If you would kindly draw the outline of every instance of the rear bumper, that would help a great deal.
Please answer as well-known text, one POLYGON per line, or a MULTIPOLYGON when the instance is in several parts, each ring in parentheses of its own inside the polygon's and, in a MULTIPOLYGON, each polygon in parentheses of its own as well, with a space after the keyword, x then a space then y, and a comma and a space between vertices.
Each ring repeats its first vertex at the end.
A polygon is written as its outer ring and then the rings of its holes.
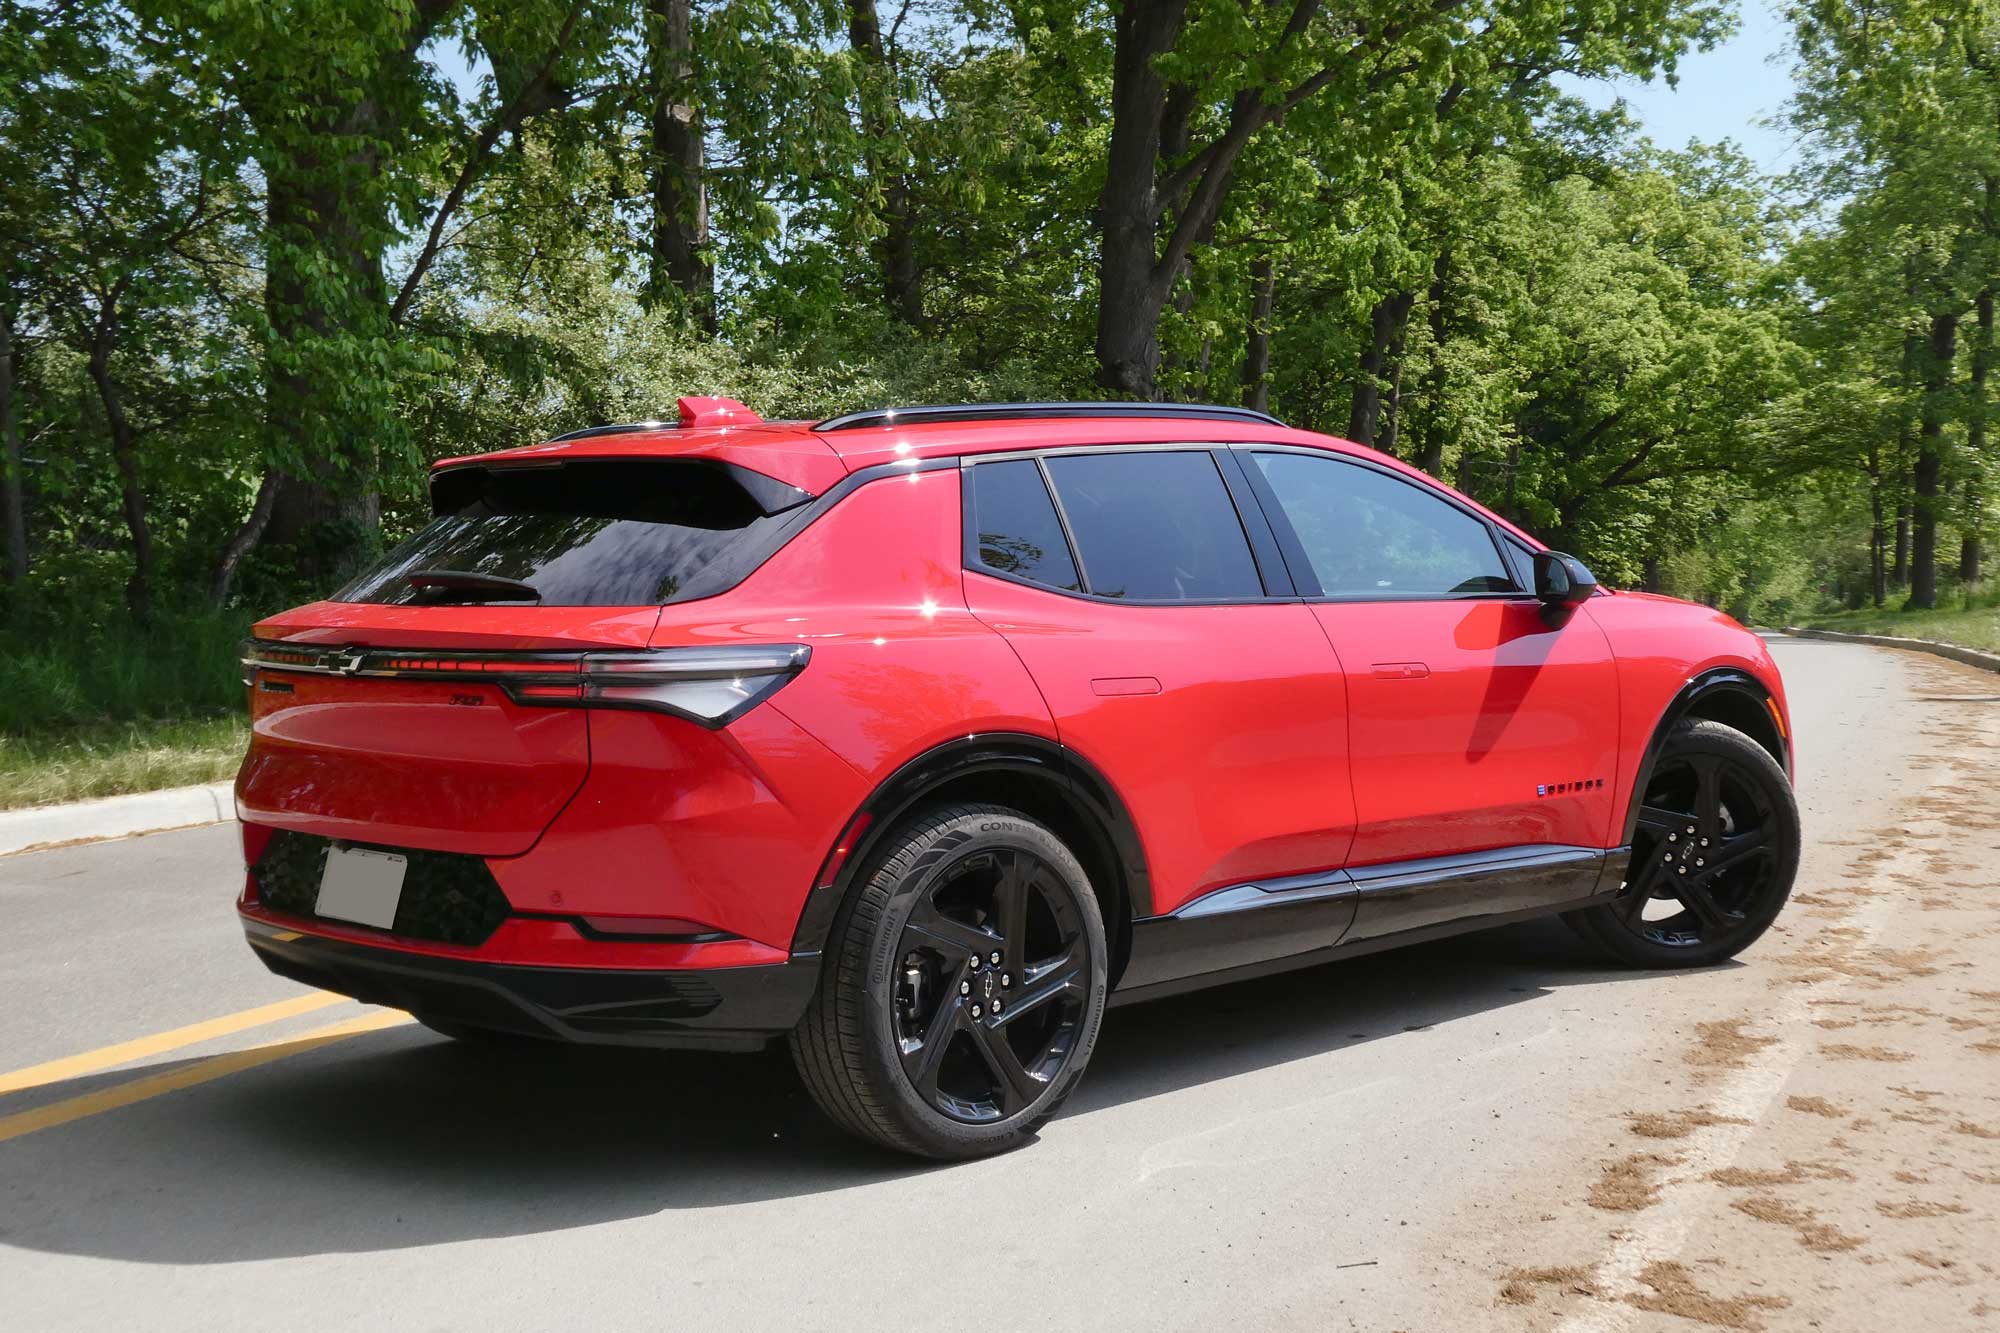
POLYGON ((247 915, 241 919, 250 947, 272 972, 303 983, 438 1020, 578 1043, 749 1051, 790 1030, 800 1020, 818 977, 818 956, 797 956, 780 963, 718 968, 646 969, 512 965, 371 946, 348 939, 305 933, 247 915))

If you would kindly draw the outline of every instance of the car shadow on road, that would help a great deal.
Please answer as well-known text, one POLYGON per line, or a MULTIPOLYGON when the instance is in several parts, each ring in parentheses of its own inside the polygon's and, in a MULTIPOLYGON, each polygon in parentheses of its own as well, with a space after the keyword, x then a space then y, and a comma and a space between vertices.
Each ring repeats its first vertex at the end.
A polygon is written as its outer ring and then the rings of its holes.
MULTIPOLYGON (((755 1057, 454 1043, 412 1026, 363 1035, 201 1085, 0 1143, 0 1246, 141 1262, 199 1264, 424 1246, 489 1237, 550 1233, 678 1209, 702 1209, 851 1188, 946 1168, 882 1153, 843 1137, 814 1110, 780 1048, 755 1057)), ((1089 1074, 1063 1116, 1069 1118, 1550 998, 1567 986, 1651 975, 1607 969, 1556 923, 1535 923, 1111 1011, 1089 1074)), ((69 1097, 135 1074, 78 1079, 49 1093, 69 1097)), ((1044 1134, 1065 1133, 1061 1117, 1044 1134)))

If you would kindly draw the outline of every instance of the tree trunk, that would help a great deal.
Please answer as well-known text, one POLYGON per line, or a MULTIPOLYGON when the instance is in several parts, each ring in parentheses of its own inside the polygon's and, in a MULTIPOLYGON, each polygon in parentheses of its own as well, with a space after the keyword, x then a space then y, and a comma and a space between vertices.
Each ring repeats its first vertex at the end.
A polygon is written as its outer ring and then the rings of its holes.
POLYGON ((1373 445, 1381 416, 1385 373, 1394 350, 1401 342, 1403 330, 1414 303, 1415 292, 1403 291, 1381 298, 1371 310, 1369 340, 1364 348, 1355 385, 1347 436, 1353 442, 1373 445))
POLYGON ((1392 457, 1398 457, 1402 414, 1404 370, 1404 341, 1400 332, 1390 352, 1394 370, 1384 414, 1379 449, 1392 457))
POLYGON ((1432 282, 1428 294, 1428 319, 1432 341, 1432 363, 1426 395, 1426 428, 1422 444, 1415 461, 1419 469, 1433 476, 1441 476, 1445 438, 1444 423, 1447 418, 1448 377, 1443 352, 1449 335, 1451 250, 1447 246, 1434 261, 1432 282))
POLYGON ((267 469, 262 476, 250 513, 225 545, 211 576, 209 600, 212 609, 219 610, 226 605, 236 573, 243 559, 260 541, 268 525, 281 482, 281 474, 274 469, 267 469))
POLYGON ((1967 410, 1965 514, 1966 518, 1960 554, 1960 582, 1968 587, 1981 581, 1985 493, 1985 454, 1988 405, 1987 390, 1994 343, 1994 293, 1990 285, 1980 292, 1976 301, 1977 325, 1971 356, 1969 404, 1967 410))
POLYGON ((1936 548, 1943 437, 1956 344, 1958 317, 1955 313, 1932 317, 1929 344, 1923 367, 1923 396, 1916 462, 1913 471, 1913 499, 1910 594, 1906 605, 1917 610, 1936 607, 1936 548))
POLYGON ((709 238, 708 209, 704 171, 704 133, 694 85, 691 0, 647 0, 645 23, 649 85, 651 95, 649 177, 652 208, 646 300, 649 307, 678 302, 712 335, 716 325, 712 267, 705 254, 709 238))
POLYGON ((137 435, 125 411, 122 394, 109 365, 117 325, 109 318, 100 320, 86 367, 103 407, 111 436, 114 462, 120 478, 122 508, 132 545, 134 569, 127 583, 127 608, 141 621, 151 616, 154 561, 151 536, 137 450, 137 435))
POLYGON ((1885 605, 1887 594, 1886 548, 1887 539, 1879 448, 1871 434, 1867 467, 1871 509, 1870 560, 1871 594, 1873 605, 1879 608, 1885 605))
POLYGON ((1663 588, 1663 582, 1661 561, 1658 553, 1651 553, 1644 558, 1642 570, 1642 582, 1643 590, 1650 593, 1660 593, 1663 588))
MULTIPOLYGON (((346 376, 361 373, 344 364, 344 348, 371 332, 388 337, 387 302, 376 238, 387 228, 368 225, 355 215, 357 206, 337 184, 341 175, 310 161, 268 166, 266 304, 273 353, 265 388, 270 457, 310 459, 298 472, 280 469, 262 539, 298 548, 295 563, 302 575, 319 582, 348 573, 363 557, 379 521, 376 431, 388 413, 388 404, 355 406, 345 400, 358 388, 346 376)), ((377 151, 358 136, 349 160, 356 170, 374 170, 377 151)))
POLYGON ((28 571, 24 496, 25 478, 14 393, 15 345, 13 335, 14 312, 11 307, 0 307, 0 523, 4 523, 6 580, 12 586, 18 586, 26 579, 28 571))
POLYGON ((1157 67, 1158 58, 1172 50, 1183 22, 1187 0, 1128 0, 1116 13, 1112 98, 1112 125, 1099 211, 1102 242, 1099 267, 1100 299, 1096 347, 1100 385, 1131 398, 1152 399, 1159 362, 1158 324, 1171 284, 1159 275, 1156 187, 1167 86, 1157 67))
POLYGON ((1247 346, 1244 375, 1244 405, 1259 411, 1269 411, 1270 326, 1275 290, 1275 270, 1271 257, 1264 255, 1254 260, 1251 267, 1253 287, 1253 306, 1247 330, 1247 346))
POLYGON ((1912 434, 1907 426, 1897 451, 1897 496, 1894 551, 1891 578, 1891 586, 1904 587, 1908 584, 1912 510, 1911 498, 1911 473, 1908 461, 1912 434))
POLYGON ((848 0, 850 45, 866 69, 860 94, 866 166, 882 198, 878 220, 883 230, 875 242, 885 306, 895 319, 912 328, 923 327, 922 270, 917 251, 910 182, 905 170, 903 113, 894 69, 883 39, 876 0, 848 0))

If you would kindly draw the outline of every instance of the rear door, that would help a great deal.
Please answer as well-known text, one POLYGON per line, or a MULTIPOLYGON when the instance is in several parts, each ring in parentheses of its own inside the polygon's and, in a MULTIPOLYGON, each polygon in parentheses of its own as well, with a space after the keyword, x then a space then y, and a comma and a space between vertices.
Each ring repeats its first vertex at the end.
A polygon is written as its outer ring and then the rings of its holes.
POLYGON ((526 852, 582 785, 591 760, 587 712, 554 705, 575 686, 522 684, 523 676, 573 671, 585 652, 645 648, 664 604, 718 591, 740 578, 763 541, 781 528, 794 497, 772 482, 761 500, 729 467, 687 460, 585 460, 529 466, 459 468, 438 477, 438 517, 334 597, 260 623, 246 657, 253 739, 236 783, 239 812, 246 821, 358 842, 493 856, 526 852))
POLYGON ((1165 914, 1214 888, 1340 866, 1347 852, 1354 809, 1346 765, 1346 687, 1311 611, 1294 598, 1268 529, 1231 461, 1204 447, 1078 452, 971 461, 966 465, 967 598, 971 609, 1012 643, 1047 700, 1063 743, 1107 776, 1133 815, 1146 848, 1153 887, 1152 913, 1165 914))
POLYGON ((1442 492, 1394 471, 1314 450, 1245 446, 1240 452, 1298 582, 1347 674, 1356 829, 1350 864, 1355 866, 1524 846, 1603 847, 1609 832, 1617 723, 1617 672, 1605 637, 1587 615, 1550 623, 1501 553, 1495 529, 1484 517, 1442 492))

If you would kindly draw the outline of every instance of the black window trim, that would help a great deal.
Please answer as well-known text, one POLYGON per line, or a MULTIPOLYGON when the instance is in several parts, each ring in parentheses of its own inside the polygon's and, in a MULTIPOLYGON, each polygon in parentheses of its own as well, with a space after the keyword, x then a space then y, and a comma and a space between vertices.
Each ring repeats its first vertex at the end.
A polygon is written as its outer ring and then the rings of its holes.
POLYGON ((1141 607, 1191 607, 1260 605, 1297 602, 1302 599, 1291 588, 1275 535, 1269 537, 1268 553, 1260 556, 1256 526, 1267 523, 1261 505, 1246 513, 1245 498, 1231 481, 1232 469, 1241 474, 1241 465, 1222 457, 1237 446, 1228 442, 1189 442, 1141 442, 1042 447, 961 455, 954 461, 961 469, 962 550, 965 571, 1058 596, 1110 606, 1141 607), (1243 532, 1264 594, 1256 597, 1190 599, 1141 599, 1109 596, 1089 591, 1090 578, 1060 494, 1044 460, 1051 457, 1199 451, 1208 455, 1216 468, 1243 532), (1010 461, 1035 461, 1054 506, 1084 591, 1068 590, 987 567, 979 557, 973 482, 967 474, 978 465, 1010 461))
POLYGON ((1535 581, 1533 558, 1536 553, 1535 548, 1505 529, 1499 529, 1497 533, 1503 555, 1512 563, 1517 583, 1532 593, 1535 581))
MULTIPOLYGON (((1506 591, 1423 593, 1400 592, 1362 593, 1326 593, 1321 587, 1305 550, 1260 466, 1239 464, 1264 512, 1303 600, 1312 603, 1393 603, 1479 601, 1535 601, 1531 584, 1506 591)), ((1489 517, 1440 489, 1364 458, 1332 450, 1247 440, 1228 445, 1232 452, 1296 454, 1351 465, 1391 478, 1437 500, 1477 521, 1493 544, 1501 569, 1521 585, 1520 574, 1506 548, 1503 534, 1489 517)))

